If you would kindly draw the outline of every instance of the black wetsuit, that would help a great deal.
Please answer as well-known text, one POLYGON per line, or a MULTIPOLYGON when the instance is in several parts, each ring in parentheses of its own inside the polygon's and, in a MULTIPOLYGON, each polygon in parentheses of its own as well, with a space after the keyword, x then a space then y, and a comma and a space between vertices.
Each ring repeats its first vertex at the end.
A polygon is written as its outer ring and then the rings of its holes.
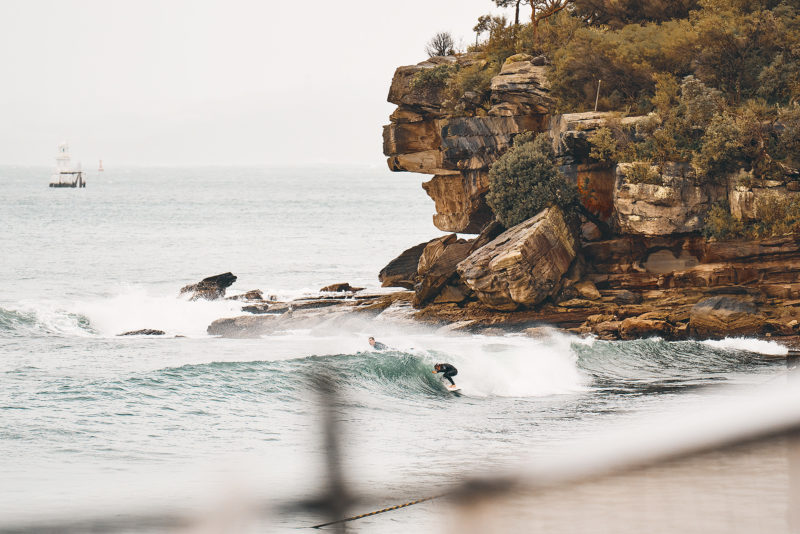
POLYGON ((444 373, 442 377, 446 378, 454 387, 455 383, 451 378, 459 373, 456 368, 450 364, 445 363, 438 365, 438 370, 435 371, 438 373, 444 373))
POLYGON ((372 346, 373 349, 378 350, 383 350, 387 349, 387 346, 381 342, 375 341, 375 342, 372 346))

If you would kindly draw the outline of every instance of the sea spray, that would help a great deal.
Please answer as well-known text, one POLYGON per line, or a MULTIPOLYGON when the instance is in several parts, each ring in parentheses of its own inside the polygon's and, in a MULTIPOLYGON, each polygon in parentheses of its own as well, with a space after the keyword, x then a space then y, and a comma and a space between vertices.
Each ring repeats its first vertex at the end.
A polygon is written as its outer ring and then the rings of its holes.
POLYGON ((192 301, 172 295, 154 295, 147 292, 144 288, 131 286, 108 298, 100 298, 74 303, 71 309, 88 318, 93 328, 102 336, 115 336, 124 332, 146 328, 152 328, 165 331, 169 335, 180 335, 192 337, 206 337, 206 327, 214 320, 220 317, 241 314, 241 302, 221 299, 213 301, 202 300, 192 301))
POLYGON ((716 349, 745 351, 770 356, 784 356, 788 354, 788 348, 780 343, 773 341, 762 340, 753 338, 735 338, 727 337, 720 340, 706 340, 701 343, 716 349))

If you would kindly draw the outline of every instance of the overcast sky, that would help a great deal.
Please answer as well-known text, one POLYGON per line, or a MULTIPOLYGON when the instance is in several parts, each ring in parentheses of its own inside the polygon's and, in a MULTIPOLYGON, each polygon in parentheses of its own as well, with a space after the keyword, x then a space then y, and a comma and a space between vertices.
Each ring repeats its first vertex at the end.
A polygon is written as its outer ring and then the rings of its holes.
POLYGON ((449 31, 465 44, 474 39, 471 29, 479 15, 497 10, 491 0, 310 1, 140 1, 93 0, 75 1, 1 0, 0 7, 0 164, 52 165, 57 143, 68 139, 74 159, 92 167, 100 157, 107 167, 118 165, 256 164, 279 165, 334 163, 382 164, 381 130, 393 108, 385 100, 395 67, 425 60, 424 45, 436 31, 449 31))

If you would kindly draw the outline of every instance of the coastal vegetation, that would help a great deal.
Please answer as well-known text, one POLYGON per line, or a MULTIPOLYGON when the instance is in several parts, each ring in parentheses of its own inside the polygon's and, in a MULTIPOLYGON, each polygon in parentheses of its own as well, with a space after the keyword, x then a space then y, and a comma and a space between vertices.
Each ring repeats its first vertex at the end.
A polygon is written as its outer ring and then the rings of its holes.
POLYGON ((549 137, 545 133, 534 136, 531 132, 516 136, 513 146, 492 165, 489 174, 489 191, 485 199, 504 227, 510 228, 532 217, 547 207, 555 205, 559 207, 568 215, 575 211, 578 204, 577 188, 567 181, 556 167, 555 157, 549 137))
MULTIPOLYGON (((625 122, 613 119, 590 135, 591 160, 602 163, 636 162, 627 170, 633 183, 659 183, 660 175, 651 169, 672 162, 689 163, 697 183, 722 183, 737 172, 756 185, 766 180, 788 181, 800 168, 800 4, 791 0, 618 0, 492 0, 497 6, 515 8, 514 21, 491 15, 480 16, 474 28, 477 40, 467 51, 473 54, 468 65, 443 65, 418 73, 416 83, 443 87, 449 115, 483 115, 489 108, 490 80, 510 57, 522 53, 544 59, 556 112, 569 113, 593 110, 617 112, 620 118, 639 115, 643 120, 625 122), (530 17, 520 17, 520 8, 530 9, 530 17)), ((798 226, 791 221, 797 209, 773 205, 774 213, 783 214, 783 223, 751 225, 723 224, 731 214, 720 204, 708 216, 707 234, 720 239, 750 235, 776 235, 798 226)), ((532 147, 514 146, 509 158, 532 157, 532 147)), ((508 202, 499 200, 503 195, 493 191, 490 205, 508 213, 508 202)), ((496 178, 509 171, 509 162, 497 162, 496 178)), ((518 190, 519 203, 525 206, 539 205, 540 201, 523 198, 518 190)))

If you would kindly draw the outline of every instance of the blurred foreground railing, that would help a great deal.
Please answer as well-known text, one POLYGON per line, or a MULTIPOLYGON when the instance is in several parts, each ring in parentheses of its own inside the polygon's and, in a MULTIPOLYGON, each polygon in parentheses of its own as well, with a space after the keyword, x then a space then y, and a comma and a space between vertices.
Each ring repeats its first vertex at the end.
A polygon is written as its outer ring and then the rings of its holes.
MULTIPOLYGON (((440 522, 431 522, 434 531, 469 533, 498 532, 616 533, 701 532, 800 532, 800 379, 794 371, 756 388, 719 388, 720 396, 650 418, 615 426, 602 435, 566 445, 545 460, 535 457, 511 470, 459 480, 444 491, 432 494, 427 487, 419 487, 416 500, 427 502, 435 497, 445 515, 440 522)), ((292 530, 327 524, 324 528, 344 533, 347 529, 381 532, 384 524, 340 521, 405 503, 390 495, 370 494, 361 498, 348 481, 340 457, 342 434, 334 408, 339 405, 334 382, 321 374, 312 378, 319 395, 327 461, 326 482, 318 495, 308 500, 287 499, 280 503, 243 499, 212 513, 138 512, 127 510, 99 510, 91 514, 72 514, 68 517, 46 517, 12 525, 0 518, 0 533, 87 532, 260 532, 291 523, 292 530), (291 521, 297 517, 316 517, 317 521, 291 521)), ((419 532, 418 524, 403 524, 404 511, 391 511, 393 530, 419 532)))

